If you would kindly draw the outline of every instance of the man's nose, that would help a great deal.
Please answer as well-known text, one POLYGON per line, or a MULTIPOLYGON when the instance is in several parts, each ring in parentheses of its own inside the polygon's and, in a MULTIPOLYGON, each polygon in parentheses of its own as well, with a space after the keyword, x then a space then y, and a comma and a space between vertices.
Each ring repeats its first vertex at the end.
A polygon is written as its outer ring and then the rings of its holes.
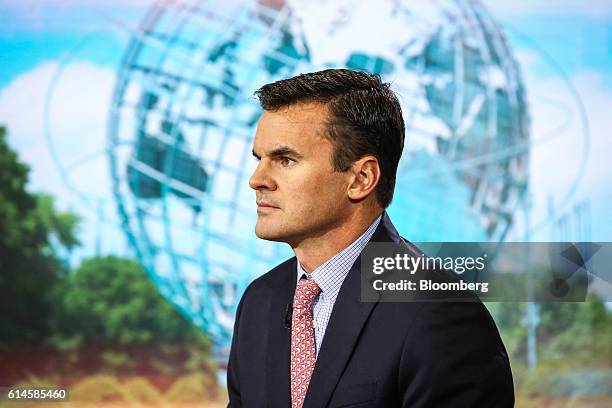
POLYGON ((251 176, 249 180, 249 185, 252 189, 257 190, 273 190, 277 187, 273 179, 269 174, 269 170, 263 159, 259 163, 251 176))

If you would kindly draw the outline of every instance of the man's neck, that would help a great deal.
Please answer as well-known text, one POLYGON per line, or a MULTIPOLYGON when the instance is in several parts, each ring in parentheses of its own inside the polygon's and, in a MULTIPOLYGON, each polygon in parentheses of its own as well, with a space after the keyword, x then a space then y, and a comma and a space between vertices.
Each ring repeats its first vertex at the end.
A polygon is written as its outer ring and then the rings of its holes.
POLYGON ((332 228, 322 235, 305 239, 292 248, 302 268, 309 273, 313 271, 328 260, 346 248, 358 238, 384 210, 378 208, 377 210, 365 212, 357 212, 348 217, 346 221, 336 227, 332 228))

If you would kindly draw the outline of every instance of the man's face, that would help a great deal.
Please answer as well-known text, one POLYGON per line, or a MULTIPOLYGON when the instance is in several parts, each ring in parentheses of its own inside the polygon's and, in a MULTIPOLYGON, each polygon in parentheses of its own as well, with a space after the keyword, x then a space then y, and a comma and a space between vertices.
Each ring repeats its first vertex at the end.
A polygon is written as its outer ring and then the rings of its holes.
POLYGON ((324 105, 312 103, 302 103, 271 112, 265 110, 258 124, 253 147, 253 153, 260 162, 250 179, 249 184, 256 192, 258 219, 256 226, 256 235, 262 239, 285 242, 295 247, 306 238, 321 237, 327 232, 345 222, 348 207, 350 203, 347 192, 350 181, 350 172, 334 172, 331 161, 333 149, 331 141, 324 137, 324 125, 327 115, 324 105))

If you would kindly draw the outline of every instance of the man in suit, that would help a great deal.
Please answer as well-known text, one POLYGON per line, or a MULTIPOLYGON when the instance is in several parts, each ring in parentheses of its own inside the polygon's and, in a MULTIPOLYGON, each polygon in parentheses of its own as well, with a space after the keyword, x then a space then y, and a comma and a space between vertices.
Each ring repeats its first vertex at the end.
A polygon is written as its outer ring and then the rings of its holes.
POLYGON ((264 111, 259 121, 253 146, 253 154, 259 162, 249 184, 256 192, 258 218, 255 231, 258 238, 288 243, 295 253, 294 257, 279 265, 250 284, 238 305, 228 369, 229 407, 459 407, 511 407, 514 403, 512 378, 507 355, 492 319, 480 301, 448 302, 360 302, 360 254, 368 242, 386 242, 402 245, 408 253, 418 256, 418 250, 398 234, 385 211, 392 199, 397 168, 404 144, 404 124, 398 98, 378 76, 342 69, 335 69, 301 75, 266 85, 256 92, 264 111))

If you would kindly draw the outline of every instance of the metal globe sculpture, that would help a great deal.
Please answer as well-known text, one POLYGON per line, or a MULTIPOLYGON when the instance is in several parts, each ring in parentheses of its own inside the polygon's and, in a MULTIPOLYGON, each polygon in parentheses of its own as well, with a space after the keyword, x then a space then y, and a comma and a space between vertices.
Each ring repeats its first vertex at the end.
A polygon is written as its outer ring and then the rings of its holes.
POLYGON ((412 241, 503 240, 528 185, 529 121, 520 73, 502 30, 478 2, 454 0, 414 4, 406 0, 378 2, 360 1, 200 1, 180 0, 153 7, 125 52, 111 108, 109 132, 109 154, 115 199, 125 234, 144 267, 161 292, 186 315, 213 337, 222 355, 228 348, 237 301, 250 281, 292 254, 287 247, 255 238, 256 206, 247 180, 256 164, 251 157, 251 143, 261 109, 251 94, 264 83, 333 66, 379 73, 399 93, 407 124, 405 149, 399 169, 394 200, 388 211, 403 234, 412 241))

